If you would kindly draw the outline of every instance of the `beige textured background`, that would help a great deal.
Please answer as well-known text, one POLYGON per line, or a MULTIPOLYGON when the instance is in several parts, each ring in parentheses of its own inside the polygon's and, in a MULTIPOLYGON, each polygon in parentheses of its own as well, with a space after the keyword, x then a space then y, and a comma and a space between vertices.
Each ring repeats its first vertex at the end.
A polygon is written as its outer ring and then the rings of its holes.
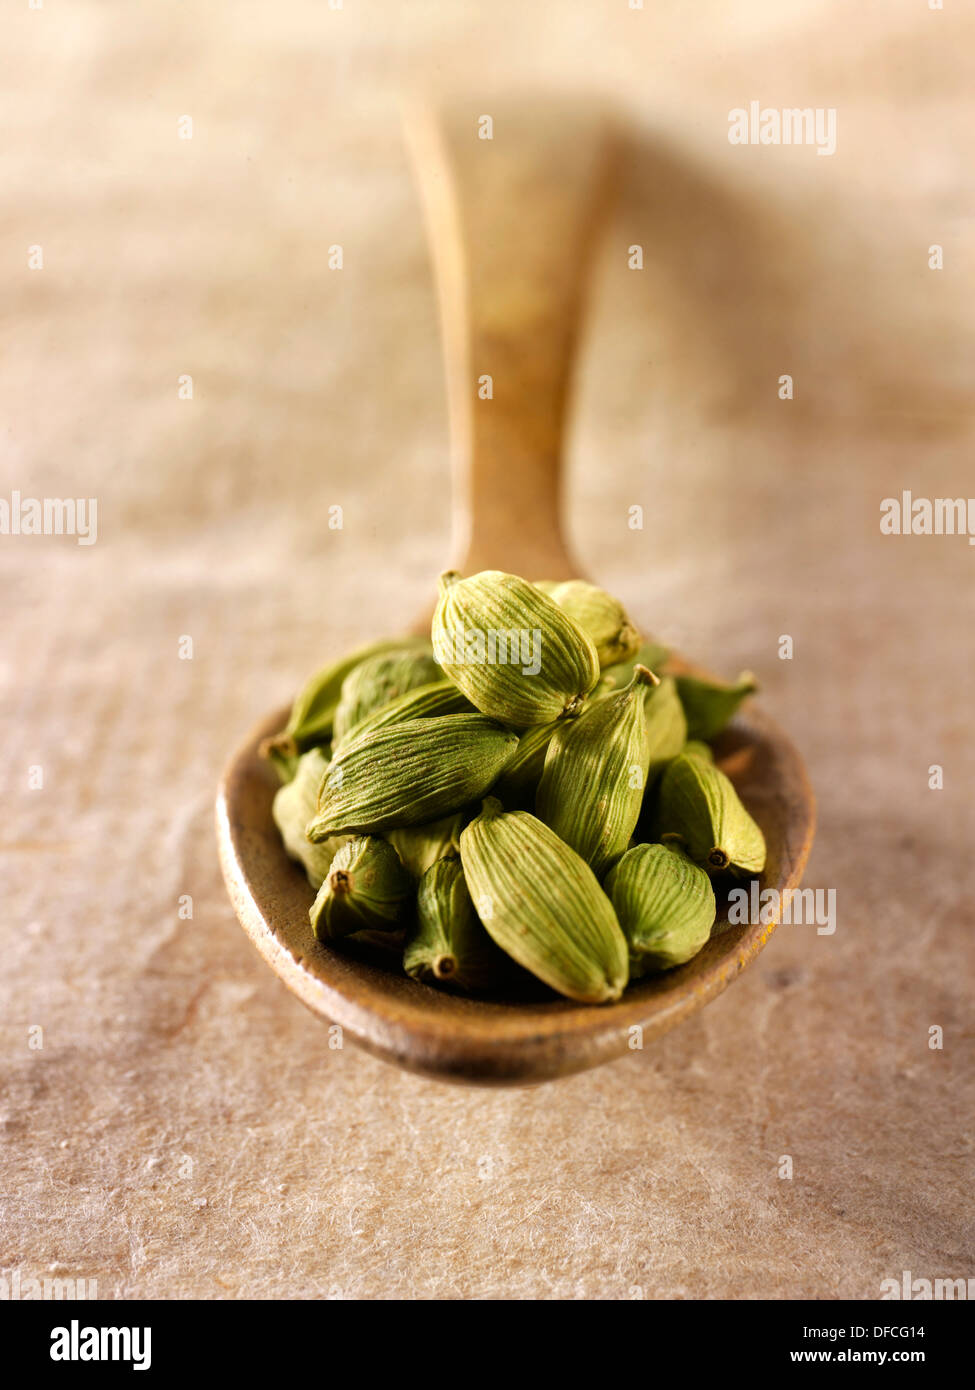
POLYGON ((886 494, 967 495, 972 489, 975 250, 971 6, 955 0, 752 2, 586 0, 294 3, 46 2, 40 11, 4 6, 0 229, 2 494, 98 497, 99 543, 0 536, 3 882, 0 1067, 0 1274, 96 1277, 102 1297, 743 1297, 877 1297, 883 1277, 975 1275, 972 1247, 973 551, 961 538, 881 538, 878 503, 886 494), (806 883, 838 891, 836 935, 783 927, 757 965, 717 1002, 657 1045, 596 1072, 533 1091, 470 1092, 405 1075, 352 1049, 327 1051, 325 1031, 270 975, 235 922, 219 879, 211 823, 215 780, 232 745, 326 655, 403 625, 425 601, 449 548, 445 399, 429 264, 398 125, 398 92, 451 80, 479 99, 502 77, 615 93, 631 126, 625 185, 603 247, 572 430, 570 524, 580 556, 650 626, 718 669, 758 671, 767 703, 807 755, 822 821, 806 883), (728 145, 727 111, 750 102, 838 108, 838 152, 728 145), (644 273, 626 270, 629 243, 646 246, 644 273), (642 534, 624 527, 631 502, 648 514, 642 534), (345 507, 345 531, 326 530, 329 504, 345 507), (796 377, 795 402, 775 397, 783 372, 796 377), (194 375, 195 400, 177 400, 178 374, 194 375), (345 270, 326 269, 331 243, 344 245, 345 270), (776 659, 781 633, 794 636, 795 660, 776 659), (44 246, 44 271, 27 270, 29 245, 44 246), (945 246, 944 271, 926 268, 933 242, 945 246), (944 791, 926 786, 933 762, 945 765, 944 791), (176 139, 180 115, 193 115, 193 141, 176 139), (794 1180, 777 1178, 781 1154, 793 1155, 794 1180), (929 1026, 944 1028, 944 1050, 928 1050, 929 1026), (194 660, 177 659, 181 635, 193 636, 194 660))

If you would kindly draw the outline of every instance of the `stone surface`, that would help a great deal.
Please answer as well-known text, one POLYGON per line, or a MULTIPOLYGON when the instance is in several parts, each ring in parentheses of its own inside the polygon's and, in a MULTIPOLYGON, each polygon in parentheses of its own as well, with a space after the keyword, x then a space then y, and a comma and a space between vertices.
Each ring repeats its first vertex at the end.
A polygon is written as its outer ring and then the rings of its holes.
POLYGON ((961 7, 750 4, 627 5, 483 3, 184 7, 148 0, 131 16, 85 0, 6 16, 0 247, 6 314, 0 495, 98 498, 98 541, 0 536, 3 952, 0 986, 0 1274, 96 1277, 101 1297, 877 1297, 884 1277, 972 1275, 973 551, 961 537, 882 537, 878 505, 886 495, 965 496, 971 491, 972 99, 962 57, 975 32, 961 7), (653 1047, 597 1071, 530 1091, 472 1092, 406 1075, 350 1048, 341 1051, 263 965, 235 921, 218 874, 211 822, 215 779, 231 747, 323 657, 410 622, 449 553, 445 402, 429 261, 398 125, 398 92, 450 76, 462 85, 499 74, 615 93, 632 131, 617 211, 604 241, 574 414, 569 513, 576 550, 647 626, 718 670, 755 669, 766 705, 805 753, 821 810, 807 884, 837 891, 837 931, 782 927, 756 965, 717 1001, 653 1047), (838 149, 729 146, 727 113, 750 102, 838 108, 838 149), (631 244, 644 245, 646 270, 626 269, 631 244), (646 508, 642 533, 624 524, 633 502, 646 508), (944 245, 945 270, 927 269, 931 244, 944 245), (794 375, 795 401, 777 399, 783 373, 794 375), (194 376, 194 400, 177 399, 181 373, 194 376), (344 270, 328 270, 330 245, 344 246, 344 270), (795 659, 778 660, 780 635, 794 637, 795 659), (327 529, 331 504, 344 507, 344 530, 327 529), (43 245, 44 270, 26 268, 31 245, 43 245), (944 791, 927 787, 933 763, 944 765, 944 791))

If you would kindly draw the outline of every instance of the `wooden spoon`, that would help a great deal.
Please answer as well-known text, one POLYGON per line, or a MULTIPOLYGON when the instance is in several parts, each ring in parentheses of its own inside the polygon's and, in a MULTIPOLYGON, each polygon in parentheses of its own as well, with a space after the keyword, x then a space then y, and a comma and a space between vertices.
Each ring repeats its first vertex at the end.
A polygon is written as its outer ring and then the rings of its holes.
MULTIPOLYGON (((410 133, 429 215, 446 345, 455 475, 455 553, 464 574, 487 568, 509 569, 530 579, 571 577, 578 572, 562 537, 559 498, 563 421, 587 255, 613 161, 608 123, 574 106, 507 103, 414 117, 410 133), (493 117, 493 140, 478 138, 484 114, 493 117), (478 378, 491 377, 493 396, 478 396, 478 378)), ((217 827, 222 869, 238 918, 265 959, 303 1002, 372 1053, 415 1071, 444 1079, 491 1084, 535 1082, 583 1070, 650 1042, 718 995, 763 948, 777 923, 729 927, 722 915, 706 948, 684 967, 632 984, 616 1004, 586 1007, 555 996, 540 986, 506 998, 479 999, 447 993, 403 976, 397 956, 345 943, 340 951, 316 942, 307 919, 312 893, 301 869, 286 857, 270 813, 277 775, 258 754, 259 743, 286 723, 286 709, 266 718, 231 759, 218 792, 217 827)), ((783 733, 761 712, 749 708, 718 741, 715 752, 767 837, 768 862, 760 887, 775 887, 784 902, 799 883, 814 833, 814 802, 801 759, 783 733)))

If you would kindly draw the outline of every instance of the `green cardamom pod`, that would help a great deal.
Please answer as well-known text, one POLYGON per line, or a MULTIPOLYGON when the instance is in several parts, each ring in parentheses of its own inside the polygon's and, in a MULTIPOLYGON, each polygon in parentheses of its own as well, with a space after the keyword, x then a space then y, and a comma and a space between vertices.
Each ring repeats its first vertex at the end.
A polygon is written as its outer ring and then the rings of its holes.
POLYGON ((293 780, 297 773, 301 754, 288 751, 288 746, 280 741, 284 735, 280 735, 273 738, 262 741, 259 750, 260 755, 270 761, 282 784, 286 785, 293 780))
POLYGON ((343 745, 334 756, 319 791, 318 814, 307 828, 308 838, 315 842, 339 833, 367 833, 437 820, 479 799, 491 787, 517 748, 518 736, 481 714, 459 715, 410 720, 368 733, 343 745))
POLYGON ((729 778, 716 766, 699 756, 682 755, 669 762, 660 783, 657 811, 657 839, 673 838, 684 847, 694 861, 713 870, 731 869, 748 874, 757 874, 765 867, 766 847, 762 831, 745 808, 729 778))
POLYGON ((508 962, 485 930, 474 908, 459 859, 455 855, 435 862, 421 877, 417 894, 417 919, 415 928, 408 937, 403 958, 404 969, 411 977, 431 983, 450 985, 473 992, 492 987, 502 979, 508 962))
POLYGON ((714 763, 714 756, 713 751, 709 745, 705 741, 689 739, 682 750, 683 755, 689 757, 694 756, 703 758, 707 763, 714 763))
MULTIPOLYGON (((356 931, 351 937, 343 938, 359 944, 382 949, 387 955, 390 969, 401 961, 407 934, 407 927, 402 925, 397 928, 383 931, 368 929, 356 931)), ((412 917, 412 907, 404 914, 404 921, 409 922, 412 917)))
POLYGON ((337 746, 358 728, 367 716, 408 691, 441 680, 442 672, 431 656, 422 650, 379 654, 359 663, 346 677, 341 688, 341 695, 334 717, 333 740, 337 746))
POLYGON ((414 891, 413 880, 401 864, 395 851, 385 840, 370 835, 350 839, 336 854, 309 913, 314 934, 319 941, 336 940, 365 930, 386 932, 400 928, 412 903, 414 891))
POLYGON ((605 878, 604 887, 612 902, 629 948, 631 977, 669 969, 686 962, 699 952, 709 938, 716 914, 715 894, 707 873, 679 849, 659 844, 641 844, 627 851, 605 878))
POLYGON ((556 730, 549 745, 536 798, 536 814, 600 876, 625 852, 637 823, 647 781, 650 751, 645 708, 652 700, 657 677, 640 665, 626 690, 589 704, 580 716, 556 730))
POLYGON ((617 684, 615 678, 607 676, 607 672, 603 672, 590 694, 588 698, 588 703, 592 703, 609 695, 618 694, 620 688, 617 684))
POLYGON ((460 833, 471 817, 471 812, 460 811, 426 824, 398 827, 383 831, 382 836, 396 849, 401 861, 414 878, 419 879, 438 861, 449 855, 458 853, 460 833))
POLYGON ((542 591, 519 577, 499 571, 484 571, 465 580, 454 571, 440 576, 440 595, 432 625, 434 655, 446 674, 481 712, 520 729, 576 714, 599 677, 598 657, 592 639, 542 591))
POLYGON ((601 684, 605 683, 606 688, 620 690, 631 683, 636 665, 642 665, 660 675, 670 655, 668 648, 654 641, 649 641, 642 644, 632 658, 606 667, 601 673, 601 684))
POLYGON ((309 822, 317 813, 318 789, 329 765, 322 750, 315 747, 300 757, 294 778, 276 792, 272 806, 272 814, 288 855, 302 864, 313 888, 317 890, 327 874, 336 852, 348 839, 344 836, 330 837, 315 845, 306 838, 305 829, 309 822))
POLYGON ((741 672, 736 684, 727 684, 684 675, 676 677, 677 689, 686 715, 689 739, 711 741, 725 728, 747 696, 756 691, 758 687, 752 672, 741 672))
POLYGON ((696 751, 686 743, 686 720, 673 677, 665 675, 646 702, 647 728, 651 751, 647 779, 647 788, 634 837, 636 841, 652 841, 657 838, 655 817, 661 776, 672 760, 682 754, 696 751))
POLYGON ((275 755, 291 757, 312 747, 328 742, 332 733, 335 712, 339 702, 342 685, 347 675, 364 660, 389 651, 423 650, 430 651, 429 641, 422 637, 404 637, 380 641, 356 650, 341 660, 319 670, 308 680, 295 699, 287 725, 279 734, 263 742, 260 749, 261 755, 274 759, 275 755))
POLYGON ((503 801, 506 810, 534 808, 536 792, 544 767, 547 750, 555 731, 563 726, 563 721, 555 721, 549 724, 532 726, 523 732, 514 756, 505 768, 492 791, 503 801))
POLYGON ((664 676, 646 703, 645 709, 650 750, 650 762, 647 782, 654 783, 669 761, 683 752, 687 736, 685 716, 673 676, 664 676))
POLYGON ((534 586, 541 589, 593 640, 601 669, 635 658, 640 646, 640 636, 621 603, 599 587, 586 581, 577 579, 550 585, 544 581, 534 586))
POLYGON ((589 866, 545 824, 527 812, 504 813, 497 797, 486 798, 481 814, 461 833, 461 860, 470 894, 482 923, 496 944, 519 964, 560 993, 581 1002, 598 1003, 619 998, 628 980, 628 949, 611 904, 589 866))
POLYGON ((333 747, 333 753, 338 751, 340 744, 381 728, 414 719, 436 717, 459 713, 476 713, 473 706, 450 680, 441 679, 409 690, 372 711, 333 747))

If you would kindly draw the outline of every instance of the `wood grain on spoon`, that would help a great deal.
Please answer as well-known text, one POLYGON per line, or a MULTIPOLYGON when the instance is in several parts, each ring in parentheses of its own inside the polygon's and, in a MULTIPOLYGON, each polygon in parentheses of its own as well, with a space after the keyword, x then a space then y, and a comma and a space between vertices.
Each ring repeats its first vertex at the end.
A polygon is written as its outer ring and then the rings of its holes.
POLYGON ((426 214, 439 302, 445 358, 453 466, 454 564, 464 575, 495 567, 533 579, 575 577, 580 571, 563 537, 561 479, 567 404, 594 237, 608 204, 617 145, 608 115, 570 102, 525 103, 491 102, 493 139, 479 139, 479 109, 471 104, 441 112, 414 110, 407 131, 426 214), (478 396, 478 382, 490 376, 493 397, 478 396))

